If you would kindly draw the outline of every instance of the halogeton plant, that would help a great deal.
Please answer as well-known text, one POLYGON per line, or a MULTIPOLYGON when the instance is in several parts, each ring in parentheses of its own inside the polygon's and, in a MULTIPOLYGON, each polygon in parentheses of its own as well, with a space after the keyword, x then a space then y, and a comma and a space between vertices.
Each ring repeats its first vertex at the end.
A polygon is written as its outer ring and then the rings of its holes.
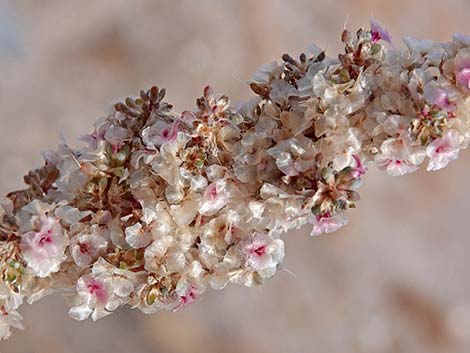
POLYGON ((161 309, 177 310, 197 300, 209 288, 220 290, 230 283, 254 286, 273 276, 281 265, 285 252, 282 235, 292 229, 311 223, 313 236, 332 232, 347 224, 347 211, 357 205, 359 198, 357 190, 368 165, 375 165, 394 177, 413 172, 424 162, 429 170, 438 170, 457 158, 460 150, 468 146, 470 139, 470 36, 458 35, 446 43, 405 38, 405 49, 395 47, 388 32, 372 20, 370 29, 341 33, 345 51, 332 59, 315 46, 297 58, 284 54, 281 61, 263 65, 248 84, 256 95, 245 103, 233 108, 227 96, 216 94, 210 86, 205 87, 193 111, 178 113, 165 100, 165 90, 154 87, 115 105, 113 113, 97 121, 91 133, 81 137, 82 147, 74 150, 64 143, 57 150, 44 152, 45 165, 25 175, 26 189, 7 194, 0 218, 0 337, 9 337, 11 327, 21 328, 21 317, 16 310, 25 301, 31 303, 54 291, 72 296, 69 315, 78 320, 103 318, 125 304, 149 314, 161 309))

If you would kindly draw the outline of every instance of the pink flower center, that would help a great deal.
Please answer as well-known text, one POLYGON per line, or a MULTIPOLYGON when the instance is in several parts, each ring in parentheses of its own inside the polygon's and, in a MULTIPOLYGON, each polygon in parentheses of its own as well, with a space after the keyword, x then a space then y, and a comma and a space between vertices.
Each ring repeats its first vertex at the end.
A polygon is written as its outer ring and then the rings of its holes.
POLYGON ((373 43, 378 42, 381 38, 381 36, 379 32, 377 31, 372 31, 371 34, 371 39, 373 43))
POLYGON ((252 250, 252 253, 258 256, 264 256, 262 255, 266 254, 266 246, 262 245, 262 246, 257 247, 252 250))
POLYGON ((179 128, 179 121, 177 121, 173 123, 173 125, 168 128, 163 129, 161 133, 161 135, 165 140, 170 141, 174 141, 177 137, 178 132, 179 128))
POLYGON ((190 290, 188 294, 184 296, 181 297, 183 304, 184 305, 188 304, 194 301, 195 301, 196 297, 195 292, 194 294, 193 290, 190 290))
POLYGON ((40 246, 44 246, 45 243, 51 243, 52 241, 51 237, 49 236, 42 236, 40 240, 39 239, 39 244, 40 246))
POLYGON ((317 222, 320 222, 322 220, 327 219, 331 217, 331 213, 330 212, 326 212, 322 214, 316 216, 317 222))
POLYGON ((103 284, 98 281, 94 279, 87 284, 88 293, 95 296, 100 302, 105 302, 107 297, 107 294, 103 284))
POLYGON ((211 186, 210 184, 206 190, 205 194, 205 198, 210 200, 212 201, 216 200, 218 195, 217 188, 215 184, 212 184, 211 186))
POLYGON ((49 243, 52 243, 52 239, 51 235, 52 233, 51 229, 50 229, 43 233, 41 233, 41 236, 39 240, 39 246, 41 246, 41 247, 49 243))
POLYGON ((218 197, 217 196, 217 191, 215 186, 212 190, 211 189, 209 195, 214 198, 218 197))
POLYGON ((80 252, 83 254, 88 253, 90 249, 90 248, 89 244, 85 243, 81 243, 79 244, 80 252))
POLYGON ((435 151, 437 154, 445 152, 445 147, 446 146, 442 145, 438 147, 437 147, 435 151))

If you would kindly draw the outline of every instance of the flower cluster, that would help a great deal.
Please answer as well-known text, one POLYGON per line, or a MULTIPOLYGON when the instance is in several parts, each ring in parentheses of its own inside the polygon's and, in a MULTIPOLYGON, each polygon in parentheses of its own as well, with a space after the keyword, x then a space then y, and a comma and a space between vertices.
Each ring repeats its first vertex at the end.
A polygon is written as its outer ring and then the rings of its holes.
POLYGON ((370 30, 343 31, 341 38, 345 49, 336 59, 327 57, 324 51, 314 46, 297 58, 284 54, 281 61, 262 66, 249 83, 256 97, 236 107, 231 106, 228 97, 215 94, 210 86, 205 87, 193 110, 178 114, 164 101, 165 91, 154 87, 115 105, 113 113, 97 121, 91 134, 82 136, 83 147, 74 150, 64 143, 57 150, 44 152, 45 166, 25 175, 26 189, 8 193, 0 218, 0 337, 9 337, 10 326, 21 328, 20 317, 16 310, 25 299, 30 303, 54 291, 74 291, 70 315, 77 320, 102 318, 126 304, 150 314, 160 309, 176 310, 198 299, 208 288, 223 289, 229 282, 254 286, 273 276, 280 267, 284 256, 283 233, 306 224, 312 224, 312 235, 333 232, 347 223, 346 210, 356 207, 359 197, 357 190, 367 165, 374 164, 394 176, 411 173, 427 160, 427 170, 438 170, 454 160, 470 141, 470 36, 457 35, 447 44, 405 37, 406 49, 396 49, 389 34, 373 20, 370 30))

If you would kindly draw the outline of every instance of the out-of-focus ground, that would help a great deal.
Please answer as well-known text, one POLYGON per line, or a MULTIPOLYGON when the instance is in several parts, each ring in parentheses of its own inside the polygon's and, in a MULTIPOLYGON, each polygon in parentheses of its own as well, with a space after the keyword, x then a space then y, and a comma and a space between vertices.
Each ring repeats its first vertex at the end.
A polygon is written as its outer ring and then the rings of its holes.
MULTIPOLYGON (((23 309, 27 331, 16 331, 10 340, 0 343, 1 353, 147 352, 164 353, 182 352, 227 353, 237 352, 304 353, 470 353, 470 208, 470 155, 468 151, 443 171, 432 173, 421 172, 401 178, 392 178, 372 169, 365 178, 359 208, 351 213, 350 225, 335 234, 311 239, 306 230, 291 233, 287 240, 286 269, 260 288, 250 289, 233 286, 221 292, 211 292, 199 302, 177 313, 162 312, 152 316, 125 309, 98 322, 76 322, 67 317, 66 307, 61 298, 55 296, 23 309)), ((39 151, 58 145, 60 133, 69 139, 90 131, 91 123, 108 109, 115 98, 133 94, 153 84, 168 88, 168 98, 179 112, 192 107, 203 86, 210 81, 219 92, 229 93, 234 102, 249 97, 249 90, 244 83, 255 69, 287 52, 297 54, 314 41, 333 55, 339 50, 339 34, 348 15, 351 30, 366 24, 371 13, 390 30, 397 42, 403 34, 445 40, 455 32, 470 32, 470 0, 318 1, 245 0, 143 1, 138 0, 80 1, 38 0, 0 1, 0 195, 20 187, 23 173, 41 163, 39 151)))

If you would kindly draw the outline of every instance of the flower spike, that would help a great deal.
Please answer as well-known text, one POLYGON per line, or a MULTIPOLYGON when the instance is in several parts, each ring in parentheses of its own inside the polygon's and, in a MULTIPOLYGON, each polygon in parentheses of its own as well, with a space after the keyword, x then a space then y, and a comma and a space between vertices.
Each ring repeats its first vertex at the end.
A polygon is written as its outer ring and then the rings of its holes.
POLYGON ((215 94, 211 86, 206 86, 194 109, 178 114, 165 99, 165 91, 155 86, 114 106, 114 112, 96 122, 91 133, 81 137, 83 146, 75 150, 64 143, 56 150, 44 152, 45 165, 25 175, 26 189, 9 193, 0 210, 0 338, 10 337, 10 327, 22 328, 18 308, 25 300, 31 302, 53 292, 74 293, 69 315, 78 320, 103 318, 126 304, 149 314, 161 309, 177 310, 197 300, 210 288, 220 290, 230 283, 256 286, 274 275, 282 263, 285 252, 282 234, 310 223, 314 236, 335 231, 348 223, 347 212, 359 202, 358 186, 372 164, 395 176, 414 172, 427 160, 427 170, 441 169, 457 158, 461 149, 468 147, 470 136, 470 36, 457 35, 448 43, 405 38, 406 50, 392 45, 390 34, 371 18, 371 28, 352 33, 345 29, 341 37, 345 51, 332 59, 315 46, 297 58, 284 54, 281 61, 263 65, 248 84, 255 96, 234 109, 227 96, 215 94))

